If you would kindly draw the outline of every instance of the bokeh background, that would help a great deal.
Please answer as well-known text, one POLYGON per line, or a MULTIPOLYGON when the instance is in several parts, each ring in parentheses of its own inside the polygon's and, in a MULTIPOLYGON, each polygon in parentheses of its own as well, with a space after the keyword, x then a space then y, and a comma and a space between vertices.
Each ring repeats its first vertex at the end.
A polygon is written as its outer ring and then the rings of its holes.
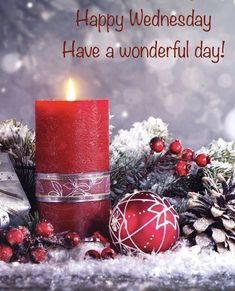
POLYGON ((199 147, 208 143, 215 138, 235 139, 235 102, 234 98, 235 58, 235 41, 234 37, 235 17, 235 0, 183 0, 179 1, 173 0, 127 0, 36 0, 32 1, 18 0, 0 0, 0 120, 14 117, 34 128, 34 99, 60 98, 64 96, 64 81, 71 76, 79 83, 79 95, 85 98, 92 97, 96 98, 109 97, 111 101, 111 112, 115 117, 111 120, 116 132, 122 128, 129 128, 134 121, 141 121, 151 116, 160 117, 169 124, 170 129, 174 135, 181 138, 187 146, 199 147), (62 57, 62 41, 76 39, 80 45, 98 45, 102 50, 110 45, 117 47, 121 45, 150 45, 155 40, 168 44, 178 39, 184 40, 189 39, 194 46, 201 39, 212 45, 219 45, 222 40, 226 40, 225 51, 225 58, 218 64, 213 64, 209 61, 192 58, 188 60, 165 59, 160 61, 140 59, 136 60, 109 60, 102 58, 95 60, 81 60, 62 57), (130 8, 138 10, 142 8, 151 15, 159 8, 165 13, 181 14, 190 13, 193 7, 200 14, 209 14, 213 16, 211 33, 205 33, 201 29, 181 28, 126 29, 123 33, 113 32, 100 34, 94 29, 86 27, 79 29, 74 25, 75 13, 78 8, 83 9, 89 8, 92 13, 110 13, 127 15, 130 8))

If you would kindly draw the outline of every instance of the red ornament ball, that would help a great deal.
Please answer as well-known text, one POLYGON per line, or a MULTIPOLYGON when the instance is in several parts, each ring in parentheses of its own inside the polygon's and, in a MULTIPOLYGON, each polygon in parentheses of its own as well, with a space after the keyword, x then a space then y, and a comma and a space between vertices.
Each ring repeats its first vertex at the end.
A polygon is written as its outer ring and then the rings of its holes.
POLYGON ((178 238, 179 234, 178 214, 176 212, 173 207, 166 198, 152 192, 143 191, 145 192, 140 192, 126 195, 120 200, 113 210, 110 218, 109 227, 110 234, 113 243, 121 253, 125 254, 134 253, 149 253, 156 252, 156 253, 168 250, 172 246, 174 245, 178 238))
POLYGON ((194 156, 194 151, 192 149, 188 148, 187 148, 183 150, 182 153, 182 159, 188 161, 192 161, 194 156))
POLYGON ((42 222, 37 223, 36 227, 35 229, 37 234, 43 237, 50 237, 54 235, 54 228, 52 224, 48 222, 44 221, 42 222))
POLYGON ((175 167, 175 171, 178 176, 183 177, 181 176, 185 176, 187 175, 189 171, 188 168, 188 163, 185 161, 181 161, 177 162, 177 163, 175 167))
POLYGON ((9 261, 11 258, 13 254, 12 248, 9 246, 2 244, 0 246, 0 261, 9 262, 9 261))
POLYGON ((173 141, 170 145, 169 148, 169 149, 172 154, 180 154, 182 150, 182 145, 180 141, 178 140, 173 141))
POLYGON ((14 245, 19 245, 23 242, 24 236, 21 230, 17 228, 12 228, 7 232, 6 237, 6 239, 9 244, 13 246, 14 245))
POLYGON ((196 164, 200 167, 206 167, 210 162, 210 157, 208 155, 204 154, 199 154, 195 159, 196 164))
POLYGON ((69 247, 73 248, 74 247, 78 246, 80 243, 80 239, 81 241, 79 234, 76 232, 67 232, 69 233, 65 234, 65 240, 69 247))
POLYGON ((101 258, 104 259, 114 259, 116 256, 116 252, 114 251, 115 250, 109 247, 105 248, 104 248, 101 253, 101 258))
POLYGON ((150 142, 150 146, 152 150, 153 151, 157 153, 159 153, 163 151, 165 146, 164 141, 163 139, 158 137, 153 137, 155 138, 152 138, 150 142))
POLYGON ((101 257, 100 253, 96 250, 88 250, 85 254, 85 258, 90 258, 98 260, 102 258, 101 257))
POLYGON ((47 253, 45 249, 41 247, 36 247, 38 248, 34 248, 31 252, 30 254, 32 258, 35 263, 40 263, 44 262, 47 258, 47 253))

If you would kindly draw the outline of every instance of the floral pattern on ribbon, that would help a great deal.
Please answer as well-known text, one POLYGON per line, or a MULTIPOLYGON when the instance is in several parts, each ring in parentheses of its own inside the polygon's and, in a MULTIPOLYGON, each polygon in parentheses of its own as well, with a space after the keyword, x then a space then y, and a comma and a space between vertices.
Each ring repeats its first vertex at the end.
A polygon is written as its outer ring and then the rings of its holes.
POLYGON ((91 174, 89 176, 83 175, 75 177, 71 178, 65 178, 59 177, 55 179, 44 179, 40 177, 36 179, 36 196, 39 197, 47 196, 48 197, 76 197, 90 195, 94 194, 99 195, 106 195, 110 193, 110 176, 106 174, 100 175, 98 177, 96 173, 93 177, 91 174))

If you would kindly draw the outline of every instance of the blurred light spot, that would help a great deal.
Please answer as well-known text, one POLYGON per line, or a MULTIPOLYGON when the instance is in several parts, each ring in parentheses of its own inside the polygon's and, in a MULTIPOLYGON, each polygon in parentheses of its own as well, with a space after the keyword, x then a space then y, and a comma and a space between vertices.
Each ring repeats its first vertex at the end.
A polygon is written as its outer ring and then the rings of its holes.
POLYGON ((174 80, 174 76, 170 70, 167 70, 159 72, 157 76, 158 76, 159 81, 162 86, 168 86, 172 84, 173 84, 174 80))
MULTIPOLYGON (((123 118, 122 114, 123 112, 127 112, 127 106, 124 104, 114 104, 112 108, 112 114, 118 119, 123 118)), ((125 114, 124 115, 125 117, 125 114)))
POLYGON ((55 83, 58 78, 62 79, 65 74, 62 72, 66 72, 72 61, 72 58, 63 59, 58 57, 58 53, 61 48, 61 42, 55 35, 48 32, 43 38, 38 39, 33 42, 29 49, 29 53, 23 58, 23 66, 32 77, 38 81, 36 82, 42 81, 54 86, 55 83), (46 49, 50 46, 50 50, 46 49))
POLYGON ((128 87, 128 88, 124 90, 125 91, 121 93, 121 97, 119 92, 118 100, 119 99, 123 97, 123 100, 125 100, 125 103, 129 105, 134 106, 140 104, 141 104, 143 97, 143 92, 138 88, 128 87))
POLYGON ((103 87, 102 86, 101 82, 97 79, 95 79, 94 78, 93 83, 95 86, 101 88, 99 87, 103 87))
POLYGON ((165 99, 164 97, 164 103, 166 111, 171 114, 175 116, 177 116, 184 112, 188 103, 186 101, 187 97, 182 93, 181 94, 175 93, 171 93, 173 94, 169 94, 165 99))
POLYGON ((226 74, 221 74, 218 79, 218 85, 222 88, 229 88, 231 87, 233 83, 232 78, 230 74, 224 73, 226 74))
POLYGON ((54 12, 44 11, 41 13, 41 17, 45 22, 50 20, 53 15, 54 17, 54 12))
POLYGON ((127 111, 123 111, 121 114, 121 115, 123 118, 127 118, 129 115, 127 111))
POLYGON ((204 85, 206 81, 207 83, 207 79, 204 75, 203 71, 201 70, 197 67, 187 67, 183 72, 181 76, 181 81, 185 87, 191 90, 200 91, 200 92, 204 91, 204 85))
MULTIPOLYGON (((171 69, 176 63, 178 59, 174 58, 173 54, 171 55, 168 56, 170 57, 156 58, 145 58, 146 63, 150 70, 155 71, 171 69)), ((172 46, 174 45, 174 41, 172 41, 169 39, 158 39, 158 46, 164 46, 162 47, 172 46)), ((156 40, 154 40, 150 42, 148 46, 149 48, 154 45, 156 40)))
POLYGON ((76 0, 51 0, 50 3, 50 5, 54 6, 56 9, 64 12, 72 12, 76 11, 76 10, 78 7, 78 2, 77 4, 76 0))
POLYGON ((204 96, 208 102, 209 105, 211 109, 215 110, 219 108, 218 106, 221 104, 221 99, 215 92, 211 91, 206 91, 208 92, 205 92, 204 96))
POLYGON ((39 79, 39 75, 38 74, 34 74, 33 76, 33 80, 37 81, 39 79))
POLYGON ((228 137, 234 140, 235 140, 235 108, 231 110, 228 114, 225 119, 224 124, 225 131, 228 137))
POLYGON ((29 9, 33 7, 33 3, 32 2, 28 2, 27 4, 27 8, 29 8, 29 9))
POLYGON ((18 53, 9 53, 4 56, 2 60, 2 67, 3 71, 7 72, 8 73, 14 73, 19 70, 22 66, 22 62, 18 53))
POLYGON ((172 15, 176 15, 177 14, 176 11, 172 11, 171 14, 172 15))
POLYGON ((118 41, 115 45, 116 48, 120 48, 121 46, 121 45, 118 41))
POLYGON ((6 88, 2 87, 1 89, 1 93, 5 93, 6 92, 6 88))

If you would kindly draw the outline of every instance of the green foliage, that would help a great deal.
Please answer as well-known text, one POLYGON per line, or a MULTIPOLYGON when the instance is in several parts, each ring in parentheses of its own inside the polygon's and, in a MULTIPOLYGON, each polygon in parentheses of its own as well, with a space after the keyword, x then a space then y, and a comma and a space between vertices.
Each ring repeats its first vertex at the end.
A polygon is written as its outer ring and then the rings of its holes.
MULTIPOLYGON (((212 142, 210 145, 199 150, 200 153, 204 152, 211 156, 212 160, 211 165, 201 170, 192 170, 187 177, 175 177, 174 168, 177 160, 166 153, 160 154, 152 154, 149 147, 149 141, 155 136, 165 138, 166 147, 171 140, 171 136, 167 129, 167 125, 160 119, 150 117, 148 120, 135 123, 130 130, 122 130, 114 137, 110 147, 111 169, 111 196, 114 203, 122 197, 122 195, 138 190, 151 190, 170 198, 179 211, 182 212, 187 201, 187 193, 192 191, 196 192, 205 190, 202 181, 202 177, 208 177, 217 184, 219 183, 217 179, 218 174, 222 174, 227 179, 233 172, 235 164, 235 142, 227 142, 221 139, 212 142)), ((36 205, 34 198, 35 184, 34 176, 35 156, 35 133, 25 125, 13 119, 0 123, 0 150, 8 153, 10 156, 23 187, 32 205, 36 205)), ((29 221, 34 221, 33 217, 29 217, 29 221)))
POLYGON ((14 166, 34 166, 35 160, 35 135, 32 130, 28 129, 27 125, 23 125, 22 123, 15 120, 15 119, 11 119, 0 123, 0 150, 8 153, 10 157, 13 162, 14 166))
POLYGON ((206 151, 211 157, 211 165, 203 170, 204 174, 204 176, 208 177, 212 179, 217 183, 218 183, 218 174, 222 175, 227 179, 231 176, 234 170, 235 166, 235 142, 227 142, 222 139, 219 139, 215 141, 212 141, 208 148, 203 148, 202 150, 206 151))
POLYGON ((39 221, 39 214, 36 210, 35 212, 29 214, 24 217, 23 220, 24 226, 28 227, 32 232, 34 230, 36 225, 39 221))

